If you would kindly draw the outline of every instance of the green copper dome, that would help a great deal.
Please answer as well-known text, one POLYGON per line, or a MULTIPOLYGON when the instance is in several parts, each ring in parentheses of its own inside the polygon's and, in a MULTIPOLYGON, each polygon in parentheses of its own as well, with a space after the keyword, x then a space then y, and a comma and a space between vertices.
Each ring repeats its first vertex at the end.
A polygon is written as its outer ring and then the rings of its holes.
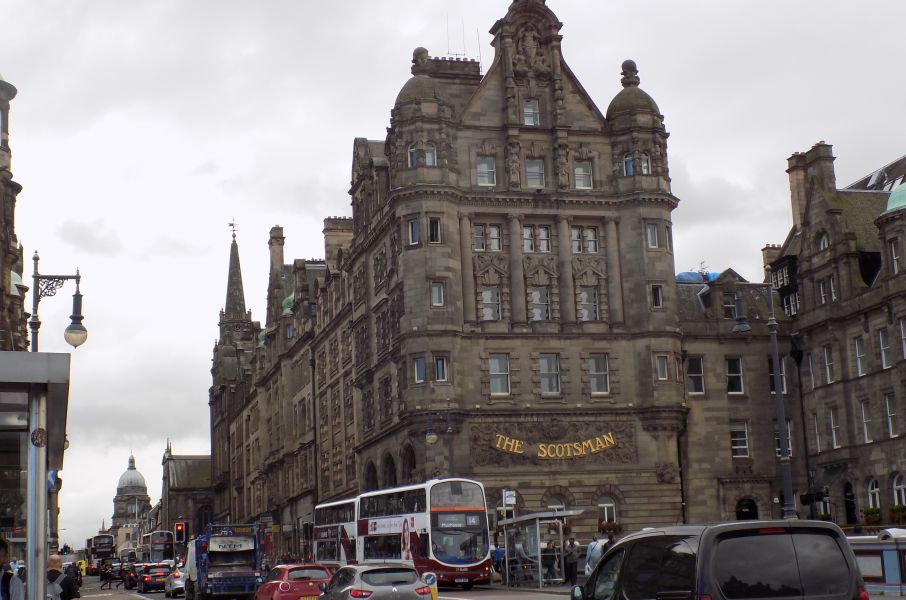
POLYGON ((885 213, 889 213, 906 207, 906 181, 892 191, 887 201, 887 205, 885 213))

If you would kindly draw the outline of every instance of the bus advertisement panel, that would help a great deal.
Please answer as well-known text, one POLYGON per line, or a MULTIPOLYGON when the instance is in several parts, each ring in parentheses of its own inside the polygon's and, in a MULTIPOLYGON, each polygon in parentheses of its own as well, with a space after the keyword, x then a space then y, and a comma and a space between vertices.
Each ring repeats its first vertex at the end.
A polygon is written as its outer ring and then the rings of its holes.
POLYGON ((401 561, 411 564, 421 573, 428 571, 435 572, 440 584, 459 585, 470 589, 474 584, 489 583, 491 572, 490 544, 484 488, 480 482, 464 479, 442 479, 420 484, 366 493, 359 496, 359 511, 357 545, 361 562, 401 561))
POLYGON ((358 498, 319 504, 315 508, 315 519, 313 528, 314 562, 333 566, 351 564, 356 564, 356 532, 358 513, 358 498))

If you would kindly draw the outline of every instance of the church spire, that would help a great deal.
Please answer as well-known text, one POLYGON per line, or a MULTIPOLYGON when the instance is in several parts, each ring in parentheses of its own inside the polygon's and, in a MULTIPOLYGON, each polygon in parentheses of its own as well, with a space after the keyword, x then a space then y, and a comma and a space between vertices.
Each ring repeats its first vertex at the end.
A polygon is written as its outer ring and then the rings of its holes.
POLYGON ((225 308, 221 316, 221 321, 231 321, 248 320, 246 309, 239 256, 238 245, 236 239, 236 223, 229 223, 232 229, 232 239, 229 265, 227 290, 225 308))

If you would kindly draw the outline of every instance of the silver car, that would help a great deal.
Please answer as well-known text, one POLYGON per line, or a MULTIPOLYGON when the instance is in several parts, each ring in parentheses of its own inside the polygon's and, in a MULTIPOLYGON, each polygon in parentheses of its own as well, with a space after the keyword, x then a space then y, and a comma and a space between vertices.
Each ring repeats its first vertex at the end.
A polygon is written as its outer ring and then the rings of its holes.
POLYGON ((165 596, 168 598, 174 598, 185 592, 185 578, 186 574, 183 565, 171 567, 171 571, 165 582, 164 587, 165 596))
POLYGON ((425 600, 431 598, 431 587, 424 582, 414 568, 406 565, 386 564, 372 565, 360 564, 342 567, 335 572, 329 583, 322 584, 322 594, 318 600, 344 600, 366 598, 370 600, 425 600))

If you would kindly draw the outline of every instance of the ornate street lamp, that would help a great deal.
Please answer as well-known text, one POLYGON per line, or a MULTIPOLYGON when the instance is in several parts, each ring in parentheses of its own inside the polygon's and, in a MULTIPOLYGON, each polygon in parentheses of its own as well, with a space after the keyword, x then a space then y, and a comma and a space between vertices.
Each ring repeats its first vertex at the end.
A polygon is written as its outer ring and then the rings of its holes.
MULTIPOLYGON (((782 508, 782 518, 787 519, 796 518, 793 496, 791 476, 789 436, 786 424, 785 409, 782 390, 781 365, 779 359, 777 336, 777 325, 773 303, 773 291, 770 283, 762 285, 753 284, 760 293, 767 292, 767 296, 762 296, 768 307, 768 315, 767 326, 770 336, 771 358, 773 369, 773 384, 775 399, 777 425, 780 441, 780 470, 781 474, 783 499, 782 508)), ((736 296, 736 323, 733 328, 733 333, 743 333, 750 332, 752 328, 747 322, 742 297, 736 296)), ((768 279, 770 282, 770 267, 768 267, 768 279)))
POLYGON ((38 334, 41 323, 38 314, 38 307, 41 298, 54 296, 67 280, 76 280, 76 290, 73 296, 73 306, 71 318, 71 322, 64 331, 64 338, 68 344, 76 348, 84 343, 87 339, 87 330, 82 323, 82 295, 79 288, 81 276, 77 268, 76 275, 41 275, 38 268, 39 258, 37 250, 33 256, 34 267, 33 276, 34 285, 32 314, 29 324, 31 331, 31 352, 39 352, 38 334))

